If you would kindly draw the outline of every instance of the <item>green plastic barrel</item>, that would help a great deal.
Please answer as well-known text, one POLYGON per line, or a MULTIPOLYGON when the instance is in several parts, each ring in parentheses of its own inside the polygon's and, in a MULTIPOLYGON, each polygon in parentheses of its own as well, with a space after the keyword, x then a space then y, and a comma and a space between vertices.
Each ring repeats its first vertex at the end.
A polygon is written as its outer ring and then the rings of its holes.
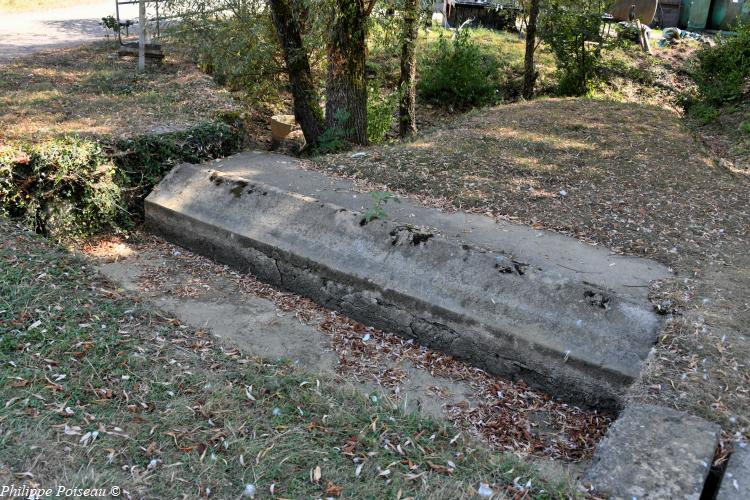
POLYGON ((711 11, 710 24, 711 29, 724 30, 731 30, 739 21, 746 22, 750 21, 750 0, 714 0, 711 11))
POLYGON ((722 30, 730 30, 739 22, 750 23, 750 0, 682 0, 680 15, 680 26, 697 30, 703 29, 722 30))

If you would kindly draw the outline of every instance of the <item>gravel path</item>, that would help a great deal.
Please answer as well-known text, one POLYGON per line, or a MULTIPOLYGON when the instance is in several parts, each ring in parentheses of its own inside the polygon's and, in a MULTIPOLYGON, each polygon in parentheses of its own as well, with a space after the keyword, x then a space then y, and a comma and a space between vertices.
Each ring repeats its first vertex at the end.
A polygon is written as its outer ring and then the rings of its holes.
MULTIPOLYGON (((64 8, 0 15, 0 65, 13 59, 41 50, 50 49, 85 43, 105 37, 105 30, 99 25, 102 17, 115 14, 115 0, 94 0, 93 2, 64 8)), ((137 6, 133 5, 121 6, 121 18, 137 19, 137 6)))

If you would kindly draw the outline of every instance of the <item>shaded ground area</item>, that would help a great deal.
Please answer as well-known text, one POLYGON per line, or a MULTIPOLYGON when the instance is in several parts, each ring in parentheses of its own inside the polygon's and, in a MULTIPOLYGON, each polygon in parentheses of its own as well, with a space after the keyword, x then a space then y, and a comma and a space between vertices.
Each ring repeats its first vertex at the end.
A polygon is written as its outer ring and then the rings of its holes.
POLYGON ((667 264, 704 258, 706 244, 717 245, 742 237, 750 210, 746 203, 747 177, 720 168, 697 146, 691 133, 680 125, 678 118, 657 108, 585 99, 548 99, 472 112, 469 116, 409 144, 378 148, 363 158, 353 158, 348 154, 323 158, 317 163, 328 172, 367 179, 395 189, 440 199, 457 208, 488 213, 536 226, 550 228, 621 252, 652 256, 667 264))
POLYGON ((722 164, 729 168, 734 168, 742 170, 750 170, 750 94, 743 99, 723 108, 717 119, 708 124, 699 123, 693 123, 694 127, 699 131, 706 145, 715 155, 719 157, 722 164))
MULTIPOLYGON (((242 495, 260 497, 334 497, 361 498, 373 495, 398 498, 475 498, 480 488, 504 496, 562 497, 576 494, 567 486, 545 483, 527 466, 508 456, 488 452, 468 435, 447 424, 401 412, 385 398, 364 398, 347 385, 323 375, 302 371, 288 363, 249 356, 229 343, 216 341, 205 331, 182 324, 99 278, 90 263, 0 220, 0 402, 0 480, 5 484, 25 484, 31 487, 120 487, 124 497, 195 497, 238 498, 242 495)), ((150 287, 163 280, 153 272, 143 277, 150 287)), ((263 287, 240 277, 237 285, 263 287)), ((288 296, 269 290, 269 295, 291 300, 288 296)), ((202 270, 211 273, 217 270, 204 262, 202 270)), ((185 294, 197 283, 186 282, 185 294)))
POLYGON ((130 136, 148 132, 165 132, 184 129, 201 122, 214 120, 217 110, 236 108, 228 92, 217 87, 209 77, 202 73, 191 63, 177 56, 169 56, 162 66, 154 67, 142 74, 135 72, 135 61, 131 58, 118 58, 113 43, 99 42, 84 46, 43 52, 18 59, 0 68, 0 140, 38 139, 63 134, 90 134, 114 136, 130 136))
POLYGON ((672 266, 678 277, 651 286, 655 305, 666 312, 677 310, 658 344, 646 375, 633 393, 639 398, 660 401, 721 423, 728 435, 737 432, 748 435, 750 367, 746 364, 750 350, 745 328, 750 316, 746 291, 750 283, 750 263, 747 256, 747 239, 750 229, 750 177, 746 171, 719 166, 675 115, 663 109, 629 103, 581 99, 547 99, 474 112, 443 129, 425 135, 409 144, 373 148, 357 158, 348 153, 319 159, 310 166, 334 174, 359 179, 365 189, 398 191, 431 205, 479 212, 565 233, 591 243, 604 245, 619 253, 648 256, 672 266))

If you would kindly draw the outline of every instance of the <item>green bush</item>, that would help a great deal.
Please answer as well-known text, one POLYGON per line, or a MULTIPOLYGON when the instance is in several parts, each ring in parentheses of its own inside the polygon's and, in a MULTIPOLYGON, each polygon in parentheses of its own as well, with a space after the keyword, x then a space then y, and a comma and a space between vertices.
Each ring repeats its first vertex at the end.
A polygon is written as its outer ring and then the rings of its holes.
POLYGON ((162 134, 153 134, 109 143, 77 137, 65 137, 47 140, 38 144, 16 143, 0 146, 0 215, 18 219, 25 225, 43 234, 60 238, 72 238, 88 235, 109 227, 125 227, 142 216, 144 198, 168 170, 178 163, 187 162, 197 163, 228 155, 240 150, 243 144, 241 131, 225 123, 218 122, 200 125, 184 131, 162 134))
POLYGON ((377 144, 383 141, 386 133, 390 130, 393 122, 393 116, 398 102, 398 94, 394 92, 383 96, 379 95, 379 85, 372 85, 368 92, 367 110, 368 126, 368 139, 370 143, 377 144))
POLYGON ((116 180, 116 169, 99 144, 93 141, 76 137, 65 137, 36 144, 12 144, 0 147, 0 210, 4 215, 21 218, 25 224, 44 234, 64 234, 73 236, 95 232, 115 218, 119 208, 121 189, 116 180))
POLYGON ((417 88, 424 98, 434 102, 462 107, 480 106, 495 103, 498 99, 498 76, 499 62, 495 57, 482 51, 481 47, 473 41, 469 30, 461 29, 451 41, 442 36, 429 50, 421 62, 420 75, 417 88))
POLYGON ((697 85, 697 99, 706 104, 714 106, 720 106, 728 102, 736 101, 741 97, 746 80, 750 77, 750 25, 739 25, 734 36, 719 36, 715 46, 704 46, 695 54, 695 63, 692 69, 692 75, 697 85))
POLYGON ((715 120, 720 115, 720 111, 712 104, 700 101, 691 101, 687 110, 689 116, 696 119, 704 124, 707 124, 715 120))
POLYGON ((180 19, 180 23, 167 30, 167 35, 189 47, 202 70, 212 75, 216 82, 233 90, 246 92, 248 96, 262 100, 275 92, 274 84, 279 72, 280 66, 276 33, 272 23, 270 13, 264 4, 242 0, 167 0, 162 7, 170 15, 180 19))
POLYGON ((597 0, 586 0, 582 2, 567 0, 553 0, 548 3, 540 19, 540 35, 553 54, 556 62, 558 83, 557 88, 558 94, 576 96, 589 94, 593 89, 593 78, 599 65, 604 44, 601 29, 601 2, 597 0))
POLYGON ((129 139, 118 140, 110 146, 122 185, 127 186, 125 194, 125 204, 131 214, 139 218, 143 211, 142 200, 171 168, 180 163, 199 163, 216 158, 224 157, 240 151, 243 145, 241 129, 223 122, 201 124, 187 130, 160 134, 149 134, 129 139))
POLYGON ((346 109, 338 109, 335 113, 333 124, 325 129, 321 134, 315 149, 315 154, 324 154, 342 151, 351 147, 351 143, 346 139, 348 132, 344 125, 349 120, 350 114, 346 109))

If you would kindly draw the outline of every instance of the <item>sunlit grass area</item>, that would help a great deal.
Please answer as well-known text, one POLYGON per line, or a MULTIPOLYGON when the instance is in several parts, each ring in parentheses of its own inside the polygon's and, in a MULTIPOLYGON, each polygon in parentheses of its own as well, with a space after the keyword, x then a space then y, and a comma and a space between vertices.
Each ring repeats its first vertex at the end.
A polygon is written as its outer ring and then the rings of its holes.
POLYGON ((183 129, 200 122, 213 119, 217 110, 232 108, 234 104, 229 93, 215 85, 210 77, 202 73, 192 64, 175 57, 173 51, 169 50, 165 62, 141 74, 136 71, 134 58, 119 58, 112 43, 105 41, 84 46, 40 53, 14 61, 0 70, 0 140, 39 139, 66 134, 112 135, 117 136, 157 131, 183 129))

